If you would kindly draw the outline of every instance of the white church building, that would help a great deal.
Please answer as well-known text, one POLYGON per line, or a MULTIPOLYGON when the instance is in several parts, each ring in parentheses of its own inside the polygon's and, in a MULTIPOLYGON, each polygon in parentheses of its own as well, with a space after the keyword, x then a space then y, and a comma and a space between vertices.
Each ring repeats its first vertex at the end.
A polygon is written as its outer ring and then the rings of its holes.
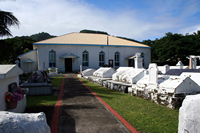
POLYGON ((143 44, 127 40, 112 36, 103 34, 79 33, 70 33, 68 34, 41 41, 33 43, 33 50, 18 56, 20 59, 20 65, 21 69, 25 72, 29 72, 37 70, 46 70, 49 68, 58 68, 61 72, 74 71, 79 71, 81 64, 83 70, 90 68, 97 69, 107 64, 108 65, 114 68, 122 67, 134 67, 134 60, 136 53, 141 53, 141 57, 143 60, 143 68, 147 68, 151 60, 151 47, 143 44))

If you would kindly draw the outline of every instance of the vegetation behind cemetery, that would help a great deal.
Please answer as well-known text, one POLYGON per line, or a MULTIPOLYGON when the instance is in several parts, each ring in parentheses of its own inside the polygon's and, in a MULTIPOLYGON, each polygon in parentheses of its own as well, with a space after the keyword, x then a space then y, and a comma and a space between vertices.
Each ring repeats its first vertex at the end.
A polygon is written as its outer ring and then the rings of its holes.
MULTIPOLYGON (((152 62, 156 63, 159 65, 163 65, 167 64, 170 65, 174 65, 180 60, 182 61, 184 65, 188 65, 189 61, 186 57, 190 55, 199 55, 200 51, 200 31, 197 31, 197 33, 184 35, 176 33, 174 34, 170 32, 166 33, 167 34, 163 37, 159 39, 151 40, 144 40, 140 42, 136 40, 124 37, 119 37, 127 40, 142 43, 152 47, 151 53, 152 52, 151 58, 152 62)), ((0 40, 0 64, 14 64, 14 62, 17 58, 17 56, 27 52, 33 49, 33 43, 39 41, 50 38, 55 37, 55 36, 49 34, 44 32, 36 34, 30 36, 26 36, 10 38, 2 40, 0 40)), ((102 31, 84 30, 81 30, 80 33, 89 33, 102 34, 106 34, 110 35, 106 32, 102 31)))

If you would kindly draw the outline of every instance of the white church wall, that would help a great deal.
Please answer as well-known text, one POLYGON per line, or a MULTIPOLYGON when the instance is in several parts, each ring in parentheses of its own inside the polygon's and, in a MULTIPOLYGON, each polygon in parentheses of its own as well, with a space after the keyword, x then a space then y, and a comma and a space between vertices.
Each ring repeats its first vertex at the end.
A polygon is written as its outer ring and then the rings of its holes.
POLYGON ((99 67, 99 52, 103 51, 104 53, 105 51, 105 64, 109 63, 108 62, 108 59, 112 59, 113 61, 113 66, 115 69, 115 63, 114 56, 117 51, 120 53, 120 66, 128 66, 128 60, 124 60, 129 56, 136 54, 134 53, 143 52, 145 55, 145 67, 147 67, 150 62, 150 51, 152 51, 148 48, 125 47, 111 47, 107 48, 106 46, 83 46, 65 45, 38 45, 37 50, 38 48, 38 55, 39 59, 38 64, 38 69, 41 70, 43 69, 45 63, 45 69, 48 69, 49 65, 49 51, 53 50, 56 51, 56 67, 60 69, 63 69, 64 67, 63 59, 59 59, 59 57, 64 55, 68 53, 71 53, 77 56, 79 56, 73 63, 73 70, 78 70, 81 68, 79 67, 82 63, 82 52, 86 51, 85 50, 89 52, 89 66, 83 66, 83 70, 87 69, 88 68, 98 69, 99 67))
POLYGON ((34 71, 38 69, 37 56, 37 50, 30 52, 28 52, 24 55, 20 57, 20 67, 23 71, 24 72, 29 72, 34 71), (27 61, 25 60, 30 59, 34 61, 34 62, 27 63, 23 61, 27 61))

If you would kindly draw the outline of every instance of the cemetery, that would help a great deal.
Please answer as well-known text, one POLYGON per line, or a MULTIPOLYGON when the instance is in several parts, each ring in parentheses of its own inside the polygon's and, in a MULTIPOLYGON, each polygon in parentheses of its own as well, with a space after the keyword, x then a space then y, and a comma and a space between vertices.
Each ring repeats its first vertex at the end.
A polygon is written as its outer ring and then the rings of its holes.
POLYGON ((112 68, 106 67, 102 67, 95 71, 92 69, 87 69, 81 72, 81 76, 79 76, 95 83, 103 86, 107 88, 122 92, 132 94, 130 95, 141 97, 147 100, 151 100, 157 104, 166 106, 170 108, 175 108, 180 107, 186 95, 198 94, 200 91, 198 76, 200 76, 200 71, 196 65, 196 60, 194 60, 195 56, 191 56, 189 59, 190 63, 189 66, 184 66, 180 60, 175 66, 167 66, 169 65, 161 66, 156 66, 158 65, 151 62, 148 69, 142 68, 142 59, 139 53, 136 53, 135 59, 135 68, 131 67, 120 67, 115 70, 112 68))
POLYGON ((29 88, 29 90, 27 94, 28 95, 47 95, 52 94, 53 91, 51 90, 53 89, 52 84, 50 78, 51 80, 51 78, 47 72, 46 71, 42 71, 38 70, 34 72, 33 72, 29 78, 26 82, 20 85, 20 87, 25 88, 29 88))
MULTIPOLYGON (((198 126, 198 119, 191 116, 194 122, 195 123, 189 123, 186 118, 189 114, 185 112, 198 113, 198 107, 196 111, 192 106, 189 111, 187 106, 191 106, 191 101, 198 101, 200 90, 200 83, 199 79, 200 73, 199 67, 195 65, 195 60, 190 58, 190 62, 189 66, 184 66, 180 60, 176 66, 158 66, 154 63, 150 63, 148 69, 142 68, 142 59, 139 53, 137 53, 134 59, 135 61, 135 67, 120 67, 116 69, 109 67, 101 67, 97 70, 90 68, 83 70, 81 65, 80 68, 80 72, 77 76, 88 80, 107 88, 125 93, 129 93, 130 95, 140 97, 146 100, 149 100, 157 104, 170 108, 174 109, 181 106, 180 111, 179 120, 184 121, 184 124, 179 122, 179 132, 187 130, 188 131, 194 131, 187 127, 192 124, 195 126, 198 126)), ((9 124, 12 126, 13 122, 20 120, 18 126, 20 131, 27 130, 31 124, 32 125, 36 126, 40 125, 40 129, 36 128, 37 132, 50 131, 49 127, 46 124, 46 118, 44 113, 40 113, 36 114, 33 113, 29 114, 14 114, 17 113, 23 113, 26 107, 26 97, 30 95, 52 95, 53 89, 51 81, 51 75, 55 75, 59 74, 58 69, 49 69, 49 73, 44 70, 38 70, 33 72, 27 80, 23 83, 19 85, 20 80, 19 75, 23 74, 23 71, 16 65, 0 65, 0 83, 2 84, 3 92, 0 96, 1 100, 0 101, 3 106, 1 106, 1 116, 5 117, 9 119, 13 119, 13 121, 3 121, 0 123, 4 125, 0 129, 0 131, 7 130, 5 125, 9 124), (10 106, 11 101, 13 96, 18 96, 14 106, 10 106), (27 123, 27 127, 21 128, 23 122, 27 123), (10 114, 17 117, 14 118, 9 118, 10 114)))

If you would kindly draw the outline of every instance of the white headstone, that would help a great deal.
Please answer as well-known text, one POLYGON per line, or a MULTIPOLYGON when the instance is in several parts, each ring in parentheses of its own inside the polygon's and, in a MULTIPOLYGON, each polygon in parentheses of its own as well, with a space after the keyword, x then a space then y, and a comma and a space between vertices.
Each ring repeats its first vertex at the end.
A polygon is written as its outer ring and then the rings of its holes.
POLYGON ((141 57, 141 53, 137 53, 135 54, 136 58, 134 59, 135 61, 135 66, 136 70, 138 68, 143 68, 143 58, 141 57))
POLYGON ((158 71, 157 64, 153 63, 152 62, 149 66, 149 83, 151 84, 155 84, 155 86, 158 82, 158 71))
POLYGON ((176 65, 177 66, 181 67, 179 68, 182 69, 183 69, 183 64, 180 60, 176 65))
POLYGON ((170 68, 169 65, 164 65, 164 69, 163 73, 167 73, 165 72, 169 71, 170 68))

